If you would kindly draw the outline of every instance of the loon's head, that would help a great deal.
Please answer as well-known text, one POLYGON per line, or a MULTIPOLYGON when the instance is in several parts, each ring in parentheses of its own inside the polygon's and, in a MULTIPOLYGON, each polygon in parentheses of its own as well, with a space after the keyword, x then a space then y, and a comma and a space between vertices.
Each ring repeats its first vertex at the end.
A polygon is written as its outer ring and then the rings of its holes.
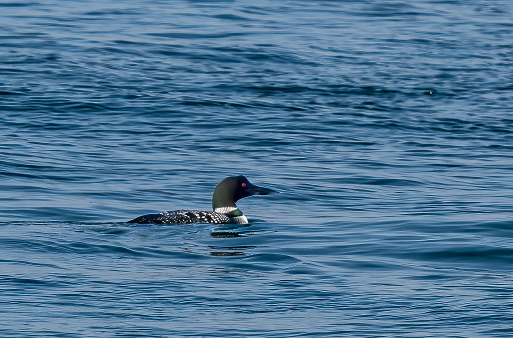
POLYGON ((212 199, 212 206, 214 211, 220 208, 237 208, 235 202, 242 198, 254 195, 265 195, 277 192, 275 190, 256 186, 249 182, 247 178, 241 175, 239 176, 227 177, 219 183, 214 191, 212 199))

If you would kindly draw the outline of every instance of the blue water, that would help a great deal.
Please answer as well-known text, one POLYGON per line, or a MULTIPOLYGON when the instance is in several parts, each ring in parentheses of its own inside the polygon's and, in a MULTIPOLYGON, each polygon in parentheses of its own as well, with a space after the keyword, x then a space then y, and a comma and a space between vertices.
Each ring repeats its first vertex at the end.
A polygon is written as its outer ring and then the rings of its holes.
POLYGON ((13 0, 0 2, 0 337, 249 337, 513 337, 513 3, 505 0, 319 1, 232 1, 226 0, 148 1, 13 0), (279 190, 280 194, 247 198, 237 203, 252 223, 240 226, 186 225, 143 226, 123 223, 145 213, 179 209, 210 209, 212 191, 222 178, 243 173, 255 184, 279 190))

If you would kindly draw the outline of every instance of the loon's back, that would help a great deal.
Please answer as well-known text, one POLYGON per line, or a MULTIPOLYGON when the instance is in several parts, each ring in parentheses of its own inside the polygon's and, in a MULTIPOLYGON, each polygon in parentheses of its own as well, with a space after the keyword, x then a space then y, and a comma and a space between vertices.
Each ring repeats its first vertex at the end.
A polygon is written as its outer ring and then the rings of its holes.
POLYGON ((227 223, 231 223, 231 218, 223 214, 211 211, 189 210, 177 210, 175 211, 164 212, 159 214, 149 214, 138 217, 128 222, 129 223, 148 224, 146 223, 157 224, 178 224, 201 223, 220 224, 227 223))

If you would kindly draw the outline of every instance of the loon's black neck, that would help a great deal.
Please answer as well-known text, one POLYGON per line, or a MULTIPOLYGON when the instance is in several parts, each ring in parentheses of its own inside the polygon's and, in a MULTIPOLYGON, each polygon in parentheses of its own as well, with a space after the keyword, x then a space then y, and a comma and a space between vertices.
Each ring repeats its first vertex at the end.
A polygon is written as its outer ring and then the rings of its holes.
POLYGON ((212 206, 213 210, 224 208, 237 208, 236 204, 235 193, 237 184, 236 180, 232 177, 228 177, 221 181, 216 188, 213 193, 212 200, 212 206))

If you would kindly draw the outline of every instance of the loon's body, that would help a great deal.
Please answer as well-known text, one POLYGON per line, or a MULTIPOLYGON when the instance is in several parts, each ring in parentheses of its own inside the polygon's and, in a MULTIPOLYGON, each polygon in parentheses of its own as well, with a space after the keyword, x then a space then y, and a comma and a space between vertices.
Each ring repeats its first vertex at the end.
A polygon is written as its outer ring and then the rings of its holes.
POLYGON ((247 224, 249 222, 240 209, 236 206, 235 202, 242 198, 254 195, 265 195, 276 192, 274 190, 256 186, 252 184, 244 176, 226 177, 222 182, 220 182, 214 191, 212 199, 212 205, 213 211, 187 210, 180 210, 165 212, 158 214, 150 214, 137 217, 127 223, 152 224, 177 224, 200 223, 220 224, 231 223, 247 224))

